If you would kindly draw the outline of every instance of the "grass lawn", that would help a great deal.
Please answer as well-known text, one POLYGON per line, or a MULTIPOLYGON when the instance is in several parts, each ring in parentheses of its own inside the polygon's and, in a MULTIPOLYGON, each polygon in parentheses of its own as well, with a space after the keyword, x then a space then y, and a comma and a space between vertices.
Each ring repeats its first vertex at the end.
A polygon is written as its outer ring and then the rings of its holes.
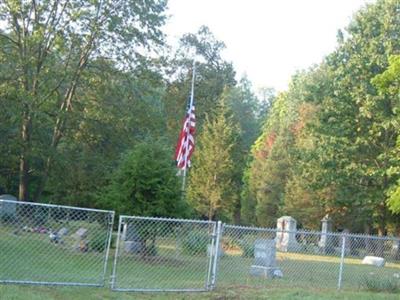
POLYGON ((0 285, 0 299, 3 300, 88 300, 123 300, 146 299, 172 300, 179 299, 213 299, 217 300, 234 299, 266 299, 301 300, 305 299, 310 300, 323 300, 344 299, 355 300, 357 299, 364 300, 372 299, 399 300, 399 294, 375 293, 358 291, 337 291, 317 289, 281 288, 259 288, 239 287, 227 289, 219 289, 210 293, 140 293, 112 292, 108 289, 104 288, 68 287, 50 287, 7 285, 0 285))
POLYGON ((74 241, 72 237, 65 240, 64 245, 51 243, 48 234, 21 232, 14 234, 15 228, 2 226, 0 224, 0 280, 23 280, 34 281, 57 282, 78 282, 101 285, 103 279, 102 272, 104 268, 104 253, 96 252, 84 253, 74 250, 73 245, 74 241))

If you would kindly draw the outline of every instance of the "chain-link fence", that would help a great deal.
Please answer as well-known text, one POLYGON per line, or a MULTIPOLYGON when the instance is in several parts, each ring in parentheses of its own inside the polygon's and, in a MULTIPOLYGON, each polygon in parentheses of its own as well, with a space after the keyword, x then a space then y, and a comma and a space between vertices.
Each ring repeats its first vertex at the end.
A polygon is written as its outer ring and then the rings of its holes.
MULTIPOLYGON (((112 290, 121 291, 200 291, 211 290, 216 286, 223 288, 242 286, 263 287, 347 289, 400 290, 400 239, 392 237, 382 237, 352 234, 345 232, 338 233, 291 230, 223 225, 219 222, 157 218, 120 216, 111 283, 112 290)), ((106 280, 107 268, 112 231, 114 212, 108 211, 4 200, 0 200, 0 283, 14 283, 103 286, 106 280)))
POLYGON ((217 278, 217 287, 244 286, 283 287, 320 288, 333 289, 338 288, 353 289, 398 290, 400 286, 400 240, 394 238, 357 235, 345 233, 315 232, 298 230, 294 231, 224 225, 222 232, 217 278))
POLYGON ((201 291, 211 289, 215 270, 215 255, 216 233, 217 227, 215 222, 173 219, 120 216, 119 229, 112 281, 112 289, 122 291, 201 291))
POLYGON ((338 249, 336 234, 323 235, 319 232, 297 231, 282 231, 275 229, 259 228, 225 225, 223 229, 223 234, 221 240, 222 255, 220 255, 217 277, 217 286, 222 287, 238 285, 272 287, 284 286, 291 287, 337 287, 338 277, 340 266, 340 248, 338 249))
POLYGON ((110 244, 114 212, 54 205, 40 204, 17 201, 0 200, 0 283, 17 283, 63 285, 103 286, 105 281, 106 268, 110 244))
POLYGON ((381 237, 365 235, 346 234, 342 236, 342 250, 344 254, 342 279, 341 286, 345 289, 364 288, 374 290, 382 290, 391 291, 400 290, 400 239, 391 237, 381 237))

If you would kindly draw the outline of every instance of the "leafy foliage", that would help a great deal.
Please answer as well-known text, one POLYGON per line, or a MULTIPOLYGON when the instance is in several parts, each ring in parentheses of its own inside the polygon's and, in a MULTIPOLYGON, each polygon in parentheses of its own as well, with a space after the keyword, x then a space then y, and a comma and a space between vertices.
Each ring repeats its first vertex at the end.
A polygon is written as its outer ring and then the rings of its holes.
POLYGON ((123 157, 117 170, 113 173, 110 184, 106 188, 101 200, 119 213, 147 216, 167 216, 171 217, 184 216, 187 209, 185 203, 182 201, 180 193, 180 183, 170 157, 171 150, 166 147, 159 141, 148 141, 136 145, 133 150, 129 152, 123 157))

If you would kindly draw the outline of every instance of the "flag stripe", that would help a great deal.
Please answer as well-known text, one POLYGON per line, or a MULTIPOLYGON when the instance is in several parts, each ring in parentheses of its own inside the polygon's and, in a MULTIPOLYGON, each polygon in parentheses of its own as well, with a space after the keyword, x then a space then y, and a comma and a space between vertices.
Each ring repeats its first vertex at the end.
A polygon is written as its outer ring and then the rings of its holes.
POLYGON ((190 159, 192 154, 194 150, 195 143, 194 139, 195 129, 195 108, 193 104, 191 108, 189 104, 189 106, 183 123, 183 127, 180 133, 175 154, 175 158, 178 168, 183 170, 190 166, 190 159))

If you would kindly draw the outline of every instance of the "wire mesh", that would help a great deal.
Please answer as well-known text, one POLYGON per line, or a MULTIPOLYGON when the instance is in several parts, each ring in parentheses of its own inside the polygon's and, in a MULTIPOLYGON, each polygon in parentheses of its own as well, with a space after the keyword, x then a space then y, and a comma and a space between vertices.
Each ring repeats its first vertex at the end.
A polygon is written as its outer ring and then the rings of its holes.
MULTIPOLYGON (((318 232, 297 230, 293 231, 278 229, 236 226, 207 221, 121 216, 119 225, 111 284, 112 290, 123 291, 198 291, 211 290, 216 286, 226 288, 239 286, 285 288, 293 287, 327 289, 361 289, 393 291, 400 291, 400 239, 392 237, 381 237, 346 233, 318 232)), ((104 286, 111 241, 114 212, 108 211, 6 200, 0 200, 0 283, 13 283, 63 285, 104 286)))
POLYGON ((171 219, 151 218, 120 216, 119 231, 113 272, 112 289, 123 291, 200 291, 209 289, 211 281, 212 263, 215 251, 213 251, 215 238, 216 222, 171 219))
POLYGON ((391 237, 382 237, 365 235, 347 234, 344 237, 345 241, 344 252, 345 257, 344 261, 342 285, 343 289, 352 289, 356 288, 373 290, 400 291, 400 239, 391 237))
POLYGON ((77 285, 100 286, 104 285, 107 260, 108 259, 114 212, 90 209, 84 209, 64 206, 30 203, 18 201, 0 200, 0 283, 16 283, 62 285, 77 285))
POLYGON ((223 231, 221 242, 222 253, 219 260, 217 282, 218 287, 242 286, 257 287, 303 287, 333 288, 337 287, 341 251, 339 243, 340 238, 337 234, 306 231, 294 231, 225 225, 223 231))

